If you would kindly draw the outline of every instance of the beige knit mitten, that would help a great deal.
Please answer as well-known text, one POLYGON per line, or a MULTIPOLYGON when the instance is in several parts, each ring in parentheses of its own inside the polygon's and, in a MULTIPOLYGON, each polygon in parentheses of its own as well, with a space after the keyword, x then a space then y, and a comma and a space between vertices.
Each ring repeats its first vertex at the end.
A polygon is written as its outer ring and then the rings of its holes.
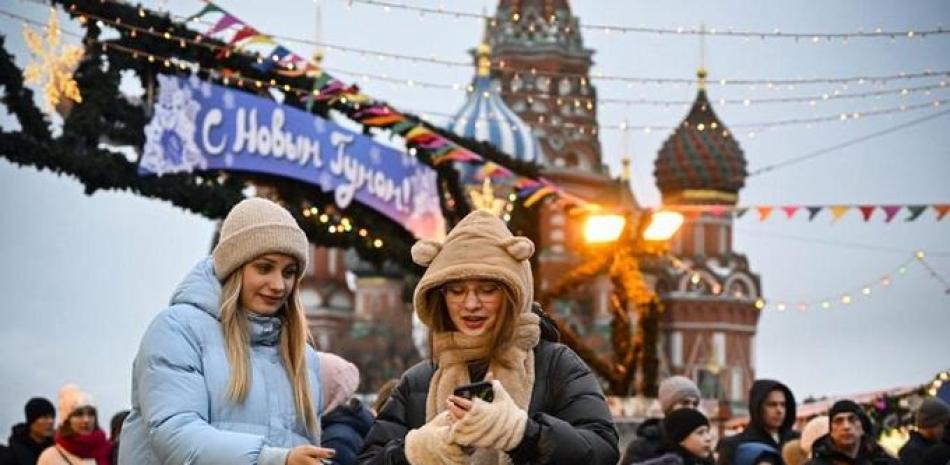
POLYGON ((451 429, 449 438, 452 442, 465 446, 490 449, 507 452, 515 448, 523 440, 527 419, 527 412, 516 405, 499 380, 492 381, 494 393, 494 400, 490 403, 478 398, 473 400, 473 407, 467 412, 463 418, 455 422, 451 429))
POLYGON ((411 465, 466 465, 468 457, 460 446, 449 442, 450 420, 448 411, 444 411, 431 420, 420 428, 409 431, 405 439, 405 454, 411 465))

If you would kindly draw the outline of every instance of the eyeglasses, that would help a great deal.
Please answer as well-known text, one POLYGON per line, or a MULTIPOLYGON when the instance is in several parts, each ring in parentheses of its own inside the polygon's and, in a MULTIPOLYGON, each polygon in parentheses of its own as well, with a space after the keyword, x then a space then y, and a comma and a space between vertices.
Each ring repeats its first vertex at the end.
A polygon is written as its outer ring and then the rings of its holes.
POLYGON ((439 290, 445 297, 447 303, 453 304, 462 303, 467 299, 469 292, 473 292, 477 300, 484 305, 493 304, 501 300, 502 292, 499 284, 488 282, 484 282, 466 286, 460 283, 450 283, 442 286, 439 290))

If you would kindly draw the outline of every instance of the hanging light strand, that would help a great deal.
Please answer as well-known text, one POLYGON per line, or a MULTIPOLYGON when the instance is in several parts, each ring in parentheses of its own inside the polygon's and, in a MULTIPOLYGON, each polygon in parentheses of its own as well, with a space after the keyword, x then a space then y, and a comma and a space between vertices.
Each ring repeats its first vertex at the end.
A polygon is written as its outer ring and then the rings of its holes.
MULTIPOLYGON (((730 28, 688 27, 667 28, 595 24, 579 25, 581 30, 610 34, 617 33, 648 34, 678 36, 697 36, 772 39, 792 39, 798 41, 803 39, 816 43, 823 40, 880 38, 891 39, 902 37, 910 39, 932 36, 943 36, 950 34, 950 30, 945 30, 941 27, 929 29, 923 28, 916 28, 901 30, 884 30, 878 27, 867 31, 862 29, 855 32, 784 32, 779 29, 768 31, 737 30, 730 28)), ((350 5, 355 3, 383 8, 387 10, 394 9, 416 12, 422 15, 436 15, 485 21, 498 20, 494 16, 463 11, 440 8, 421 7, 381 0, 346 0, 350 5)))

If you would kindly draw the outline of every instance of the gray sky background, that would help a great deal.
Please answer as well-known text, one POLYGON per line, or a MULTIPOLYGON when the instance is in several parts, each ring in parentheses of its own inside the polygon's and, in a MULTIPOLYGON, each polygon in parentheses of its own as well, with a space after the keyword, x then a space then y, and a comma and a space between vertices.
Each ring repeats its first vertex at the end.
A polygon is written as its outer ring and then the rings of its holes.
MULTIPOLYGON (((151 318, 164 307, 176 283, 209 248, 213 223, 165 203, 109 191, 86 197, 78 181, 0 162, 0 258, 0 294, 6 297, 0 328, 0 429, 22 420, 22 405, 32 394, 54 398, 62 383, 77 382, 98 399, 103 420, 128 404, 131 365, 140 337, 151 318)), ((774 306, 762 314, 755 348, 757 375, 785 380, 799 396, 851 393, 926 382, 938 371, 950 367, 950 294, 916 262, 893 285, 843 308, 776 311, 774 306)), ((802 213, 788 221, 780 211, 761 224, 751 212, 735 223, 735 249, 747 254, 770 302, 837 298, 893 271, 917 249, 929 251, 928 260, 943 277, 950 276, 950 217, 937 224, 931 210, 914 223, 883 223, 881 211, 867 224, 854 211, 833 226, 827 211, 809 224, 802 213)), ((747 180, 740 204, 893 204, 950 202, 950 115, 747 180)), ((950 27, 950 5, 942 1, 920 1, 644 2, 584 0, 571 3, 581 23, 673 27, 706 24, 708 28, 828 32, 950 27)), ((793 78, 877 75, 950 70, 950 36, 919 39, 853 39, 847 42, 708 38, 705 48, 710 80, 749 78, 793 78)), ((932 93, 820 102, 713 106, 737 136, 752 170, 946 109, 942 108, 756 132, 753 136, 735 125, 880 109, 950 98, 947 87, 932 93)), ((336 0, 322 0, 322 41, 381 51, 462 60, 481 37, 482 24, 477 21, 393 11, 336 0)), ((585 44, 596 51, 594 71, 614 75, 692 78, 700 61, 699 40, 694 37, 584 32, 585 44)), ((272 0, 265 3, 228 1, 221 4, 262 31, 310 39, 316 36, 316 4, 307 0, 272 0)), ((324 62, 329 68, 466 85, 474 70, 379 59, 329 51, 324 62)), ((462 105, 464 93, 368 81, 360 82, 365 91, 408 111, 452 113, 462 105)), ((758 98, 889 89, 940 82, 943 78, 889 82, 883 86, 824 84, 775 89, 709 85, 709 98, 758 98)), ((635 192, 642 204, 656 206, 660 200, 652 176, 653 160, 669 129, 630 133, 635 192)), ((688 106, 603 106, 598 110, 601 124, 673 126, 684 117, 688 106)), ((693 85, 625 85, 593 78, 602 98, 694 99, 693 85)), ((28 62, 19 22, 0 16, 0 27, 22 67, 28 62)), ((619 131, 602 131, 604 160, 616 174, 622 148, 619 131)), ((48 12, 43 6, 18 0, 7 0, 2 7, 44 22, 48 12)), ((446 8, 494 12, 494 1, 442 2, 446 8)), ((174 14, 187 15, 200 9, 197 1, 166 2, 174 14)), ((286 43, 301 55, 310 56, 311 45, 286 43)), ((359 75, 336 74, 347 82, 360 79, 359 75)), ((14 124, 8 115, 0 115, 4 128, 14 124)), ((438 1, 416 2, 437 7, 438 1)))

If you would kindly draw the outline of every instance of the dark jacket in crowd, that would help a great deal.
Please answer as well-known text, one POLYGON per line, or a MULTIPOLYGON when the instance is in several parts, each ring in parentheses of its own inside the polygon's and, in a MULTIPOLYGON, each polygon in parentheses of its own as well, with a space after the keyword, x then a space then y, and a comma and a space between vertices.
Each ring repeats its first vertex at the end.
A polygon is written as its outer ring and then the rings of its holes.
POLYGON ((932 441, 925 438, 918 431, 911 431, 909 439, 899 451, 899 458, 901 465, 918 465, 924 454, 929 448, 938 444, 938 441, 932 441))
MULTIPOLYGON (((542 318, 541 340, 535 348, 535 382, 528 410, 529 419, 524 439, 519 446, 508 453, 514 465, 615 465, 619 459, 618 434, 606 405, 597 379, 587 366, 573 351, 556 341, 557 333, 550 319, 542 318)), ((430 381, 437 366, 427 359, 409 369, 378 416, 368 436, 358 461, 359 465, 408 465, 404 450, 404 440, 408 431, 421 427, 426 423, 426 403, 430 381)))
POLYGON ((943 438, 934 446, 926 450, 921 458, 919 465, 946 465, 950 464, 950 425, 947 425, 943 438))
POLYGON ((754 442, 763 443, 779 451, 786 442, 799 437, 799 433, 792 428, 796 419, 796 402, 791 390, 785 385, 775 380, 756 380, 750 389, 749 404, 749 411, 750 419, 749 423, 744 431, 736 435, 722 439, 717 446, 719 465, 735 465, 734 458, 735 451, 738 446, 745 443, 754 442), (785 393, 786 403, 786 411, 785 418, 778 432, 779 442, 776 442, 772 435, 768 433, 764 426, 761 416, 761 408, 769 393, 775 390, 780 390, 785 393))
POLYGON ((646 420, 637 427, 636 436, 627 446, 619 465, 629 465, 644 462, 663 455, 663 439, 662 420, 653 418, 646 420))
POLYGON ((817 439, 812 448, 813 456, 805 465, 899 465, 899 461, 889 454, 868 435, 863 436, 857 457, 853 458, 834 447, 829 434, 817 439))
POLYGON ((53 445, 53 439, 49 438, 40 443, 34 442, 30 435, 28 426, 24 423, 20 423, 13 427, 8 441, 7 462, 3 462, 3 465, 35 465, 42 451, 53 445))
POLYGON ((351 399, 348 403, 340 405, 321 417, 321 447, 334 449, 336 453, 331 462, 336 465, 355 465, 358 453, 362 450, 364 438, 368 433, 374 421, 372 414, 366 406, 356 399, 351 399))

